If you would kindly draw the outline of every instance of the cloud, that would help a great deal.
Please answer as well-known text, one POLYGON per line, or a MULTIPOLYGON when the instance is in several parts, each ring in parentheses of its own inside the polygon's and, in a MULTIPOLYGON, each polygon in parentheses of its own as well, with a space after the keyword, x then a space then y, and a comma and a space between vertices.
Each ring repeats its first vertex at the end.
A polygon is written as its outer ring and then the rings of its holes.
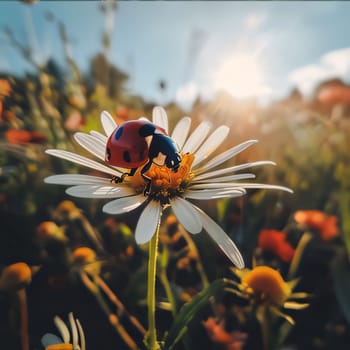
POLYGON ((321 56, 318 62, 298 68, 291 72, 288 76, 288 81, 299 88, 304 95, 310 97, 314 91, 315 87, 320 83, 325 80, 333 78, 340 78, 346 80, 350 79, 350 48, 346 48, 338 50, 331 51, 321 56))

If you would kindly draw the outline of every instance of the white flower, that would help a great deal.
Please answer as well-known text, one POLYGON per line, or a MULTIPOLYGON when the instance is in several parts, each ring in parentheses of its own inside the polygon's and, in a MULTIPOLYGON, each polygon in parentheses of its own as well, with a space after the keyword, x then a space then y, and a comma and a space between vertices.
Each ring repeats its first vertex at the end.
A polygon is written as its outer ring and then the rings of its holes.
POLYGON ((41 341, 46 350, 64 349, 79 350, 86 350, 85 337, 83 329, 78 319, 74 319, 73 313, 69 312, 68 318, 70 330, 64 322, 59 316, 54 316, 54 322, 60 334, 61 338, 51 333, 47 333, 42 337, 41 341), (72 343, 71 340, 71 334, 72 336, 72 343))
MULTIPOLYGON (((125 170, 95 161, 77 154, 62 150, 47 149, 46 153, 77 163, 109 175, 110 178, 77 174, 67 174, 50 176, 45 179, 46 183, 66 185, 73 185, 66 190, 69 195, 87 198, 116 198, 103 206, 103 211, 112 214, 120 214, 131 211, 145 203, 145 207, 138 221, 135 232, 136 241, 140 244, 148 242, 155 232, 163 209, 170 205, 180 223, 192 234, 199 233, 203 228, 207 232, 234 264, 240 268, 244 267, 243 259, 237 247, 217 223, 189 200, 206 200, 241 196, 246 194, 246 189, 255 188, 282 190, 292 192, 289 188, 273 185, 237 181, 255 178, 253 173, 234 173, 248 168, 275 163, 271 161, 263 161, 251 162, 228 167, 219 167, 227 161, 258 141, 248 140, 210 159, 207 159, 222 143, 229 133, 229 128, 224 125, 220 126, 209 135, 211 124, 206 121, 200 123, 188 138, 191 122, 190 117, 184 117, 177 124, 172 132, 171 137, 179 147, 182 158, 179 170, 175 172, 164 165, 160 166, 153 163, 151 167, 147 172, 147 177, 151 179, 151 189, 149 193, 144 193, 146 183, 140 172, 140 167, 133 176, 126 177, 122 183, 114 183, 113 178, 120 178, 125 170)), ((79 132, 74 135, 77 142, 94 156, 105 162, 106 144, 109 136, 118 126, 108 112, 103 111, 100 116, 105 135, 96 131, 92 131, 88 134, 79 132)), ((168 119, 165 110, 161 107, 155 107, 153 111, 152 122, 162 128, 168 133, 168 119)))

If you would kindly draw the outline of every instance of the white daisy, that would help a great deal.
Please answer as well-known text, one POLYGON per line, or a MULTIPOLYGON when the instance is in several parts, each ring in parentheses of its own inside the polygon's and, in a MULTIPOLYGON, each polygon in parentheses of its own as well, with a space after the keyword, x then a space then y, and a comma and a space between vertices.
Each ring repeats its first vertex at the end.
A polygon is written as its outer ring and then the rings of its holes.
MULTIPOLYGON (((235 173, 239 171, 263 165, 275 165, 273 161, 263 161, 251 162, 228 167, 221 165, 258 141, 249 140, 237 145, 214 157, 208 158, 222 143, 229 133, 229 128, 224 125, 220 126, 209 135, 211 124, 206 121, 199 124, 192 134, 188 137, 191 124, 191 118, 187 117, 182 118, 177 124, 172 132, 171 137, 179 148, 182 159, 179 167, 176 172, 164 165, 152 164, 145 174, 150 180, 150 192, 145 194, 145 190, 147 183, 141 173, 140 167, 133 176, 126 177, 122 183, 115 183, 113 179, 121 177, 125 170, 109 165, 105 162, 106 145, 108 138, 118 126, 109 113, 104 111, 101 115, 101 121, 105 134, 93 130, 88 134, 79 132, 74 135, 76 141, 84 148, 102 161, 102 163, 68 151, 51 149, 46 151, 48 154, 74 162, 104 173, 110 177, 103 177, 78 174, 67 174, 50 176, 45 179, 45 183, 67 185, 72 185, 66 191, 69 195, 87 198, 116 198, 103 206, 103 211, 110 214, 122 214, 133 210, 142 205, 145 207, 138 221, 135 232, 135 238, 138 244, 146 243, 151 239, 155 232, 164 208, 170 205, 180 223, 192 234, 198 233, 204 229, 236 266, 240 268, 245 267, 242 257, 236 246, 219 225, 189 200, 207 200, 231 197, 237 197, 246 194, 246 189, 274 189, 292 192, 288 187, 239 181, 248 179, 252 179, 256 176, 251 173, 235 173)), ((153 111, 152 123, 164 129, 168 134, 168 119, 165 110, 161 107, 155 107, 153 111)))
POLYGON ((64 349, 71 350, 86 350, 85 337, 83 329, 78 319, 74 319, 73 313, 71 311, 68 316, 69 327, 65 324, 63 320, 58 316, 54 316, 54 322, 59 332, 61 337, 55 335, 50 333, 46 333, 42 338, 41 341, 46 350, 64 349), (70 341, 72 337, 72 342, 70 341))

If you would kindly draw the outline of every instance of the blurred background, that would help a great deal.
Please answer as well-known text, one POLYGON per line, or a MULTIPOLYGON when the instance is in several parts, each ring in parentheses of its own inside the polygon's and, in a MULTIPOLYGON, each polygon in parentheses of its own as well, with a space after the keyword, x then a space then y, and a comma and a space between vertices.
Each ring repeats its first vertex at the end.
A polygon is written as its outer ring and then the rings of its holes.
MULTIPOLYGON (((222 124, 230 126, 230 135, 221 148, 230 147, 248 139, 258 139, 259 143, 238 156, 234 163, 269 159, 276 162, 277 166, 258 170, 257 181, 288 186, 294 190, 293 195, 278 192, 252 191, 243 199, 215 201, 206 204, 206 210, 220 223, 242 251, 248 268, 256 261, 276 268, 286 275, 301 237, 306 231, 315 234, 299 258, 300 289, 315 296, 311 306, 295 315, 296 326, 287 332, 280 343, 282 349, 347 349, 350 342, 350 151, 350 42, 347 34, 350 30, 350 3, 339 1, 324 2, 254 1, 247 2, 115 1, 12 1, 0 2, 0 269, 0 335, 8 349, 42 349, 40 338, 46 331, 56 332, 52 320, 55 314, 65 317, 70 310, 79 317, 87 332, 88 349, 130 349, 106 315, 118 308, 101 282, 94 281, 103 295, 104 307, 80 272, 92 263, 114 294, 119 296, 125 307, 146 325, 145 295, 147 250, 134 244, 135 213, 112 218, 100 212, 104 201, 69 198, 62 187, 44 184, 43 178, 56 173, 89 173, 86 169, 46 156, 44 149, 57 148, 83 153, 72 137, 76 131, 101 130, 99 117, 102 110, 108 110, 118 123, 143 116, 150 117, 154 105, 162 105, 168 113, 171 128, 184 115, 192 116, 194 129, 201 120, 210 120, 214 128, 222 124), (261 237, 262 230, 277 230, 289 248, 288 254, 263 243, 261 237), (20 261, 30 267, 30 273, 23 279, 22 269, 13 274, 19 279, 13 287, 3 272, 20 261), (92 231, 98 234, 107 250, 101 253, 88 238, 92 231), (298 220, 297 212, 318 214, 318 219, 298 220), (91 250, 76 251, 83 247, 91 250)), ((163 229, 173 239, 169 249, 174 252, 167 268, 168 277, 180 304, 187 301, 206 284, 198 270, 196 254, 183 256, 172 236, 173 222, 163 229)), ((197 343, 216 349, 259 349, 252 336, 257 329, 246 320, 235 318, 231 301, 223 298, 223 305, 234 315, 225 316, 226 332, 237 330, 248 335, 248 340, 230 348, 210 337, 202 325, 193 326, 192 334, 197 343)), ((209 239, 195 239, 208 281, 228 275, 228 263, 209 239)), ((124 314, 125 327, 142 348, 142 331, 124 314)), ((159 317, 163 320, 161 333, 172 322, 168 309, 159 307, 159 317)), ((158 298, 165 298, 162 288, 158 298)))

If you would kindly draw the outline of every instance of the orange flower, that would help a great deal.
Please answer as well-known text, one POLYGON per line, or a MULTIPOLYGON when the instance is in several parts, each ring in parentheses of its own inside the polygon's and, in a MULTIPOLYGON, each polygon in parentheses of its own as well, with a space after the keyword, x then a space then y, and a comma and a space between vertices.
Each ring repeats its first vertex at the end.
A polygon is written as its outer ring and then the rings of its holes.
POLYGON ((257 266, 252 270, 247 273, 242 279, 243 285, 246 285, 248 292, 258 296, 259 299, 262 299, 277 305, 283 305, 283 304, 291 293, 291 289, 285 282, 279 272, 267 266, 257 266))
POLYGON ((222 345, 224 349, 239 350, 243 349, 243 346, 247 337, 247 333, 238 332, 240 331, 227 332, 224 327, 223 322, 217 322, 214 318, 210 317, 203 324, 208 333, 208 334, 213 342, 217 343, 222 345))
POLYGON ((22 262, 18 262, 10 265, 4 268, 1 273, 0 278, 0 290, 5 291, 12 291, 24 288, 26 285, 30 284, 32 277, 32 273, 30 267, 26 263, 22 262))
POLYGON ((6 79, 0 79, 0 99, 2 99, 2 97, 9 96, 11 92, 11 86, 8 80, 6 79))
POLYGON ((32 131, 22 130, 10 129, 5 132, 5 136, 8 143, 15 144, 36 143, 42 143, 46 141, 46 137, 42 132, 38 131, 32 131))
POLYGON ((281 261, 286 262, 290 262, 294 254, 294 249, 286 239, 286 235, 284 232, 276 230, 261 230, 259 234, 258 246, 264 251, 269 252, 277 256, 281 261))
POLYGON ((307 226, 314 229, 318 230, 319 233, 322 240, 327 241, 334 238, 338 235, 337 216, 330 216, 321 211, 317 210, 306 210, 304 211, 298 211, 294 214, 294 218, 297 223, 303 226, 307 226))

